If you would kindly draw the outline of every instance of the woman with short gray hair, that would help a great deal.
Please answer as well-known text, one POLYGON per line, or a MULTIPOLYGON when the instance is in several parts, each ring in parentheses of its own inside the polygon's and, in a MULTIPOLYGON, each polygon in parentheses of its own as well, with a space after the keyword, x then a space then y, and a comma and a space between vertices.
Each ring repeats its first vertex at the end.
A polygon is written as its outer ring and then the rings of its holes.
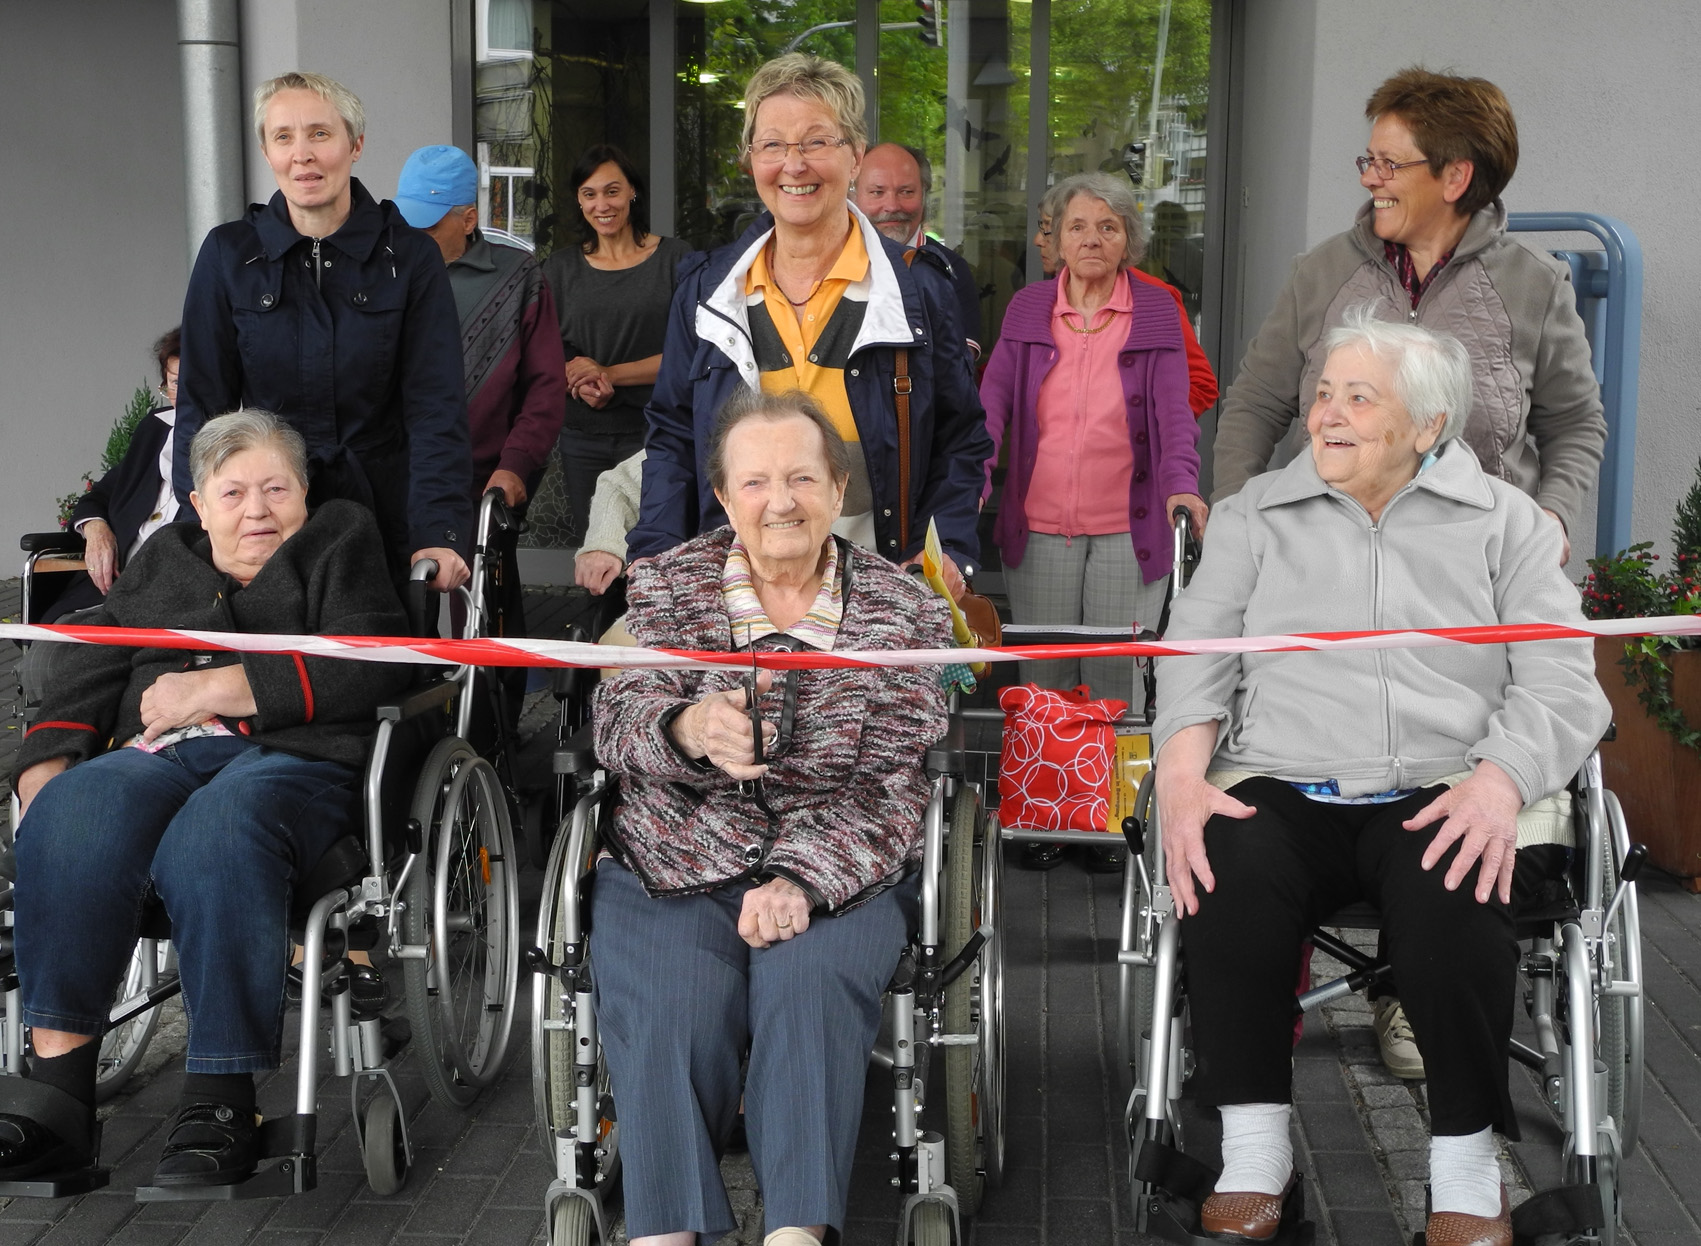
MULTIPOLYGON (((13 781, 22 812, 16 839, 15 939, 24 1024, 32 1027, 33 1056, 28 1078, 0 1077, 0 1180, 68 1178, 97 1164, 93 1103, 99 1040, 136 939, 136 914, 151 887, 170 909, 189 1024, 187 1075, 155 1185, 226 1186, 250 1176, 261 1156, 253 1074, 279 1064, 292 891, 296 883, 358 817, 359 778, 378 704, 407 685, 407 668, 311 656, 75 644, 45 689, 39 719, 20 745, 13 781)), ((309 511, 303 438, 268 412, 243 409, 207 421, 189 449, 196 482, 189 499, 201 523, 170 523, 150 537, 87 623, 99 627, 254 633, 395 635, 407 629, 372 513, 341 498, 309 511)))
MULTIPOLYGON (((1564 788, 1595 746, 1610 717, 1587 639, 1348 652, 1230 654, 1159 659, 1155 791, 1170 885, 1183 925, 1200 1101, 1222 1109, 1224 1170, 1201 1210, 1201 1230, 1234 1242, 1274 1237, 1295 1178, 1289 1133, 1295 967, 1311 925, 1348 904, 1369 899, 1381 911, 1388 956, 1429 1082, 1431 1242, 1512 1243, 1493 1130, 1517 1137, 1506 1074, 1518 954, 1511 904, 1515 863, 1528 854, 1563 854, 1570 822, 1545 799, 1564 788)), ((1525 493, 1485 472, 1458 433, 1469 412, 1471 374, 1464 345, 1420 325, 1382 323, 1362 304, 1332 333, 1307 417, 1310 450, 1217 505, 1198 571, 1175 605, 1166 640, 1581 621, 1580 600, 1559 564, 1560 531, 1525 493)))
MULTIPOLYGON (((1198 429, 1190 407, 1187 347, 1173 298, 1133 271, 1143 240, 1136 204, 1125 183, 1102 173, 1070 177, 1054 191, 1058 214, 1052 223, 1062 265, 1055 279, 1023 287, 1011 301, 980 389, 994 448, 985 465, 985 494, 1002 444, 1008 439, 1008 470, 993 536, 1002 552, 1012 613, 1016 623, 1151 628, 1158 623, 1172 551, 1171 518, 1185 506, 1202 532, 1207 508, 1198 493, 1198 429)), ((1059 689, 1087 682, 1094 696, 1131 700, 1134 680, 1132 658, 1023 662, 1023 679, 1059 689)), ((1024 854, 1031 864, 1055 864, 1057 849, 1043 845, 1024 854)))

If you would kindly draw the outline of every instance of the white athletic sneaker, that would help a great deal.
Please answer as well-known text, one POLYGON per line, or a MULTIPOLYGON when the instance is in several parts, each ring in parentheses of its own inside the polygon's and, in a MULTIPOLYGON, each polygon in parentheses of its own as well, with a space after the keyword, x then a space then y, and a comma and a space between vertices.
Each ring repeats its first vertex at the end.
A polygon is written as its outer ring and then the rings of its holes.
POLYGON ((819 1239, 804 1229, 796 1227, 783 1227, 765 1235, 763 1246, 821 1246, 819 1239))
POLYGON ((1393 997, 1385 997, 1374 1002, 1374 1026, 1378 1039, 1381 1058, 1389 1072, 1404 1080, 1422 1080, 1425 1076, 1423 1058, 1415 1040, 1411 1026, 1398 999, 1393 997))

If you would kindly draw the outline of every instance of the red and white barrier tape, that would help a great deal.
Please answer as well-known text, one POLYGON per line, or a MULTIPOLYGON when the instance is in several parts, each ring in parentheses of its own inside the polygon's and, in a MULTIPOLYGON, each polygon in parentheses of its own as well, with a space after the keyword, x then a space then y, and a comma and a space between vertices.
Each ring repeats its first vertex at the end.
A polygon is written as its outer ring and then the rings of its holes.
MULTIPOLYGON (((295 654, 380 662, 501 667, 631 667, 685 669, 749 668, 750 654, 597 645, 588 643, 527 639, 432 640, 403 637, 291 635, 50 625, 0 624, 0 639, 58 641, 189 650, 295 654)), ((1653 635, 1701 635, 1701 615, 1591 621, 1571 624, 1531 623, 1414 630, 1331 632, 1182 641, 1023 645, 989 649, 934 649, 817 652, 760 651, 755 664, 770 669, 894 667, 1099 656, 1172 656, 1214 654, 1419 648, 1564 639, 1653 635)))

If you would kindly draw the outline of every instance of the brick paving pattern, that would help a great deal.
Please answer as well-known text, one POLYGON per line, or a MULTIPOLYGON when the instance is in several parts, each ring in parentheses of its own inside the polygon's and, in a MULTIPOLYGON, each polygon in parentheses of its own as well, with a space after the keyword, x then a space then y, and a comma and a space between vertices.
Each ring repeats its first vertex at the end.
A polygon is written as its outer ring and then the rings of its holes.
MULTIPOLYGON (((517 1052, 505 1077, 466 1112, 449 1111, 432 1102, 408 1053, 395 1064, 416 1147, 415 1168, 401 1194, 381 1199, 368 1190, 352 1124, 347 1083, 327 1077, 320 1099, 320 1185, 306 1196, 217 1204, 135 1204, 130 1191, 150 1176, 181 1081, 184 1034, 180 1011, 172 1011, 154 1041, 147 1063, 123 1095, 105 1109, 104 1159, 114 1170, 110 1189, 62 1203, 15 1200, 0 1210, 0 1246, 16 1243, 297 1243, 333 1246, 378 1243, 518 1243, 543 1240, 542 1196, 553 1174, 534 1122, 525 1018, 516 1019, 517 1052)), ((1133 1232, 1121 1114, 1125 1088, 1116 1043, 1118 879, 1084 873, 1072 863, 1048 874, 1008 871, 1005 901, 1009 1043, 1006 1177, 967 1232, 969 1246, 1140 1245, 1154 1240, 1133 1232)), ((1427 1138, 1423 1085, 1397 1082, 1380 1067, 1367 1005, 1352 997, 1311 1018, 1295 1051, 1295 1140, 1319 1243, 1366 1246, 1406 1242, 1422 1224, 1427 1138)), ((1625 1242, 1651 1246, 1701 1241, 1701 901, 1649 870, 1642 886, 1648 1008, 1647 1081, 1640 1152, 1625 1166, 1625 1242)), ((844 1246, 890 1246, 899 1200, 889 1183, 889 1074, 871 1072, 844 1246)), ((1558 1181, 1558 1129, 1530 1074, 1515 1067, 1512 1083, 1524 1140, 1504 1147, 1502 1166, 1516 1200, 1558 1181)), ((723 1166, 743 1228, 724 1242, 761 1242, 760 1200, 747 1158, 733 1155, 723 1166)), ((0 766, 8 770, 16 745, 14 649, 0 641, 0 766)), ((573 593, 535 594, 528 604, 534 634, 557 635, 583 604, 573 593)), ((289 1111, 295 1080, 292 1058, 261 1085, 261 1106, 273 1112, 289 1111)), ((1215 1122, 1195 1111, 1187 1117, 1189 1152, 1214 1160, 1215 1122)), ((16 619, 17 581, 0 581, 0 619, 16 619)), ((535 912, 539 875, 521 874, 526 912, 535 912)), ((525 751, 533 765, 548 755, 546 730, 525 751)), ((546 695, 527 716, 534 731, 549 719, 546 695)))

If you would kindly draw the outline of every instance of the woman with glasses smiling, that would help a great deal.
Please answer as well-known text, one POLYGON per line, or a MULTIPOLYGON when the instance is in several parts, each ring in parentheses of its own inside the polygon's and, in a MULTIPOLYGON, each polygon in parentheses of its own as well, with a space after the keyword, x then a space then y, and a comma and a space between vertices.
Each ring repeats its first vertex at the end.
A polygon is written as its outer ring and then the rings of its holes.
MULTIPOLYGON (((749 1143, 770 1229, 765 1246, 816 1246, 829 1229, 842 1230, 868 1058, 881 1017, 881 999, 916 916, 922 816, 930 793, 922 759, 946 725, 943 691, 929 668, 810 670, 754 677, 748 668, 707 671, 626 669, 599 685, 594 714, 596 754, 621 785, 592 893, 598 1022, 618 1107, 627 1224, 633 1246, 684 1246, 717 1239, 737 1225, 716 1167, 739 1112, 741 1054, 749 1052, 742 1086, 749 1143)), ((627 626, 639 643, 725 652, 909 648, 950 644, 946 604, 887 561, 833 535, 851 479, 853 454, 821 407, 805 394, 766 395, 740 389, 722 413, 705 452, 710 485, 731 523, 632 566, 627 626)))
POLYGON ((776 394, 799 389, 818 402, 850 449, 850 474, 837 533, 895 562, 916 558, 932 520, 948 557, 945 579, 955 587, 978 558, 977 522, 981 465, 990 451, 947 266, 931 247, 907 256, 849 202, 849 189, 866 149, 863 86, 837 63, 791 53, 759 67, 746 86, 743 158, 767 210, 740 240, 682 264, 648 421, 641 517, 628 542, 633 559, 656 554, 726 521, 706 475, 706 451, 719 409, 740 389, 776 394))
POLYGON ((1369 144, 1355 162, 1367 197, 1352 227, 1303 256, 1252 343, 1222 406, 1215 448, 1215 503, 1267 468, 1277 444, 1301 412, 1301 396, 1313 393, 1325 355, 1322 340, 1348 306, 1382 298, 1382 318, 1406 320, 1456 336, 1470 352, 1473 375, 1472 411, 1462 436, 1486 471, 1532 495, 1546 513, 1569 532, 1597 476, 1607 433, 1588 347, 1565 266, 1506 237, 1506 210, 1499 197, 1517 168, 1517 125, 1505 95, 1491 82, 1409 68, 1384 81, 1368 100, 1369 144))

